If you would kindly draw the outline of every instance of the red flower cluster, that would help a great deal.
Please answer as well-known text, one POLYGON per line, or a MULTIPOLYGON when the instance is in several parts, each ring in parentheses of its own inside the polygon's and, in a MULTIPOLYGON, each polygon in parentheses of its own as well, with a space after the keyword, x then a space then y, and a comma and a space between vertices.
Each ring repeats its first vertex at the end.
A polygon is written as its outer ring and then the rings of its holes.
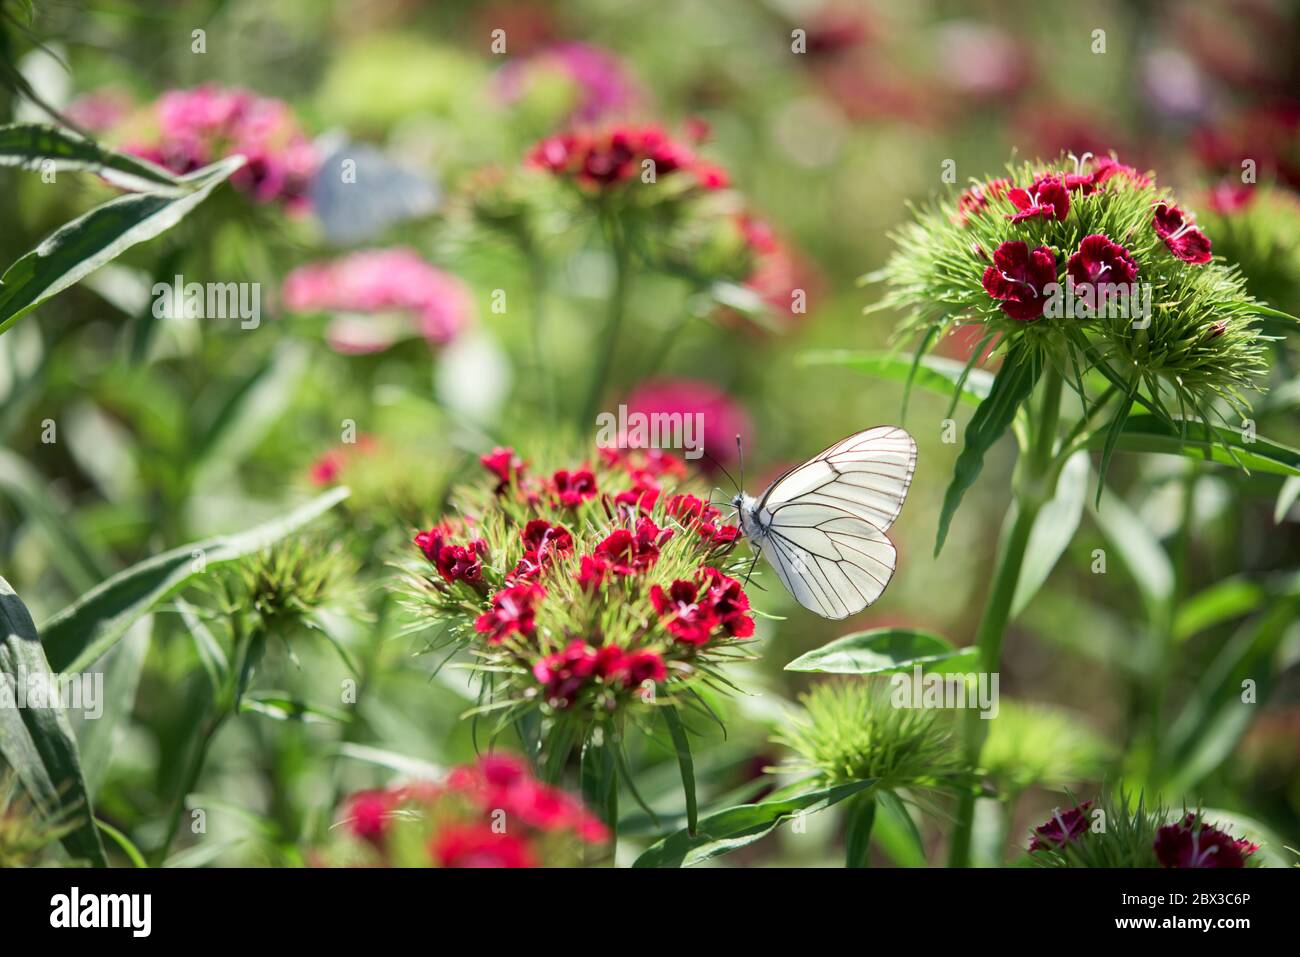
POLYGON ((498 495, 504 493, 513 484, 518 482, 522 478, 527 464, 516 455, 513 449, 498 447, 491 452, 480 457, 480 463, 497 478, 498 483, 495 490, 498 495))
POLYGON ((595 475, 588 469, 574 470, 558 470, 552 475, 551 485, 554 496, 560 505, 569 508, 575 508, 584 502, 595 497, 597 491, 595 475))
POLYGON ((640 686, 647 680, 657 683, 667 679, 667 670, 662 657, 651 651, 629 652, 615 645, 604 645, 596 649, 580 639, 576 639, 561 651, 544 657, 534 665, 533 675, 542 686, 546 700, 555 708, 569 708, 584 688, 593 681, 626 689, 640 686))
POLYGON ((1205 234, 1195 227, 1194 220, 1189 217, 1176 205, 1161 203, 1155 209, 1152 224, 1157 234, 1173 254, 1182 261, 1193 264, 1201 264, 1209 262, 1211 258, 1211 242, 1205 234))
POLYGON ((517 582, 537 579, 550 562, 557 557, 569 554, 573 549, 573 538, 569 531, 561 525, 554 525, 542 519, 535 519, 528 522, 520 536, 525 548, 524 553, 508 577, 508 581, 517 582))
POLYGON ((754 632, 754 621, 749 615, 749 602, 739 582, 710 566, 700 570, 694 581, 674 580, 667 590, 657 585, 651 588, 651 601, 668 631, 678 640, 697 647, 704 645, 720 634, 744 639, 754 632))
POLYGON ((532 637, 535 630, 535 606, 546 594, 545 588, 535 583, 526 582, 508 586, 495 593, 491 599, 491 609, 478 616, 474 624, 475 631, 486 635, 489 644, 500 644, 510 635, 516 633, 525 638, 532 637))
POLYGON ((728 545, 736 541, 740 534, 738 526, 721 523, 721 512, 707 502, 689 494, 680 494, 670 497, 665 507, 668 513, 679 519, 686 527, 694 529, 701 537, 712 545, 728 545))
POLYGON ((447 525, 443 524, 417 534, 413 539, 414 543, 435 566, 444 580, 449 583, 463 581, 476 586, 482 581, 482 559, 487 555, 487 542, 479 537, 462 546, 449 541, 453 532, 447 525))
POLYGON ((1128 251, 1102 234, 1095 234, 1084 237, 1077 251, 1067 259, 1067 273, 1074 280, 1077 296, 1095 312, 1104 298, 1101 294, 1103 287, 1133 283, 1137 276, 1138 267, 1128 251))
POLYGON ((730 184, 725 170, 700 160, 688 146, 672 139, 659 126, 620 126, 595 133, 571 132, 549 137, 537 144, 528 155, 527 164, 573 180, 585 187, 600 190, 624 184, 640 176, 647 160, 652 163, 656 179, 678 173, 692 177, 695 184, 705 189, 722 189, 730 184))
POLYGON ((1204 822, 1198 822, 1194 814, 1189 813, 1179 822, 1159 828, 1153 848, 1159 861, 1166 868, 1243 868, 1247 858, 1258 850, 1260 846, 1245 839, 1234 839, 1224 831, 1204 822))
POLYGON ((985 269, 982 279, 983 287, 990 297, 1001 302, 1002 311, 1016 321, 1032 321, 1042 316, 1047 298, 1045 287, 1057 281, 1055 256, 1048 247, 1040 246, 1030 252, 1026 243, 1019 241, 1003 242, 993 253, 993 264, 985 269))
POLYGON ((554 846, 571 852, 575 843, 598 844, 608 840, 608 829, 570 794, 535 780, 521 760, 506 755, 489 755, 472 764, 453 769, 443 783, 425 782, 386 790, 361 792, 348 799, 344 819, 351 833, 375 849, 387 864, 404 835, 397 822, 421 821, 415 832, 424 841, 430 865, 444 867, 537 867, 547 863, 547 841, 554 838, 554 846), (507 823, 503 830, 498 823, 502 811, 507 823))

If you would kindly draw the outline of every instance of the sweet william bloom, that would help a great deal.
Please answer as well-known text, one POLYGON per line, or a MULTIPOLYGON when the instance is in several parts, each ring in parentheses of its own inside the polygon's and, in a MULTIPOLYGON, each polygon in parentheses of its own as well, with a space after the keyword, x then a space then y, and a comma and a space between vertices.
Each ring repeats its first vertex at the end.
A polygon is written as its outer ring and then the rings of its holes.
POLYGON ((960 225, 965 226, 973 216, 983 213, 988 209, 990 202, 1001 199, 1011 187, 1011 181, 1007 178, 996 178, 983 183, 974 183, 959 196, 957 213, 954 219, 960 225))
POLYGON ((653 606, 660 615, 666 629, 676 639, 695 646, 704 645, 710 640, 719 622, 716 616, 708 606, 699 602, 699 584, 679 579, 672 582, 667 590, 657 585, 653 586, 650 593, 653 606))
POLYGON ((1233 839, 1229 834, 1205 822, 1198 822, 1195 815, 1189 813, 1179 822, 1159 828, 1153 847, 1160 864, 1168 868, 1244 868, 1248 857, 1258 850, 1259 846, 1245 839, 1233 839))
POLYGON ((1209 208, 1218 215, 1227 216, 1240 212, 1252 203, 1257 195, 1254 185, 1239 183, 1227 179, 1219 182, 1208 192, 1207 201, 1209 208))
POLYGON ((1137 278, 1138 267, 1128 251, 1102 234, 1094 234, 1086 237, 1081 241, 1078 251, 1067 259, 1067 273, 1073 279, 1078 297, 1095 311, 1104 297, 1100 295, 1106 285, 1115 286, 1132 283, 1137 278))
POLYGON ((448 868, 531 868, 537 865, 532 849, 526 840, 508 833, 498 833, 491 825, 485 823, 450 826, 442 830, 431 840, 429 849, 431 858, 438 866, 448 868))
POLYGON ((1088 810, 1092 807, 1092 802, 1085 803, 1065 811, 1056 811, 1050 820, 1034 829, 1033 835, 1029 848, 1031 852, 1056 847, 1060 847, 1086 833, 1089 827, 1088 810))
POLYGON ((739 527, 721 522, 721 514, 718 509, 695 496, 687 494, 673 495, 668 501, 666 508, 668 512, 676 517, 688 528, 692 528, 704 539, 715 545, 725 545, 735 542, 739 535, 739 527))
POLYGON ((354 836, 373 844, 378 844, 382 842, 388 831, 390 815, 398 803, 393 791, 362 791, 352 796, 346 808, 346 821, 348 828, 354 836))
POLYGON ((983 287, 990 297, 1000 302, 1003 312, 1016 321, 1032 321, 1042 316, 1046 301, 1045 287, 1057 280, 1055 256, 1047 247, 1042 246, 1030 251, 1026 243, 1019 241, 1003 242, 993 253, 993 264, 986 268, 982 280, 983 287))
POLYGON ((1039 177, 1028 189, 1014 188, 1007 191, 1006 198, 1018 211, 1007 216, 1011 221, 1017 223, 1039 217, 1061 221, 1066 220, 1070 207, 1069 192, 1062 180, 1055 176, 1039 177))
POLYGON ((597 555, 584 555, 581 559, 577 580, 578 584, 584 591, 591 592, 597 591, 603 583, 610 569, 609 563, 604 557, 597 555))
POLYGON ((1211 242, 1205 234, 1195 227, 1193 221, 1177 206, 1160 202, 1155 208, 1152 223, 1153 227, 1168 248, 1178 259, 1191 264, 1204 264, 1211 260, 1211 242))
POLYGON ((619 575, 634 575, 650 568, 658 558, 661 546, 674 534, 672 529, 661 529, 651 518, 642 518, 637 524, 635 532, 627 529, 617 529, 609 535, 597 546, 595 554, 608 562, 610 570, 619 575))
POLYGON ((574 470, 557 470, 552 477, 551 484, 557 500, 564 507, 575 508, 584 502, 595 497, 597 491, 595 475, 588 469, 574 470))
POLYGON ((611 127, 597 132, 567 133, 545 138, 533 147, 525 160, 528 165, 571 180, 586 189, 601 192, 640 179, 646 160, 653 164, 656 182, 678 175, 688 177, 693 185, 706 189, 717 189, 727 186, 727 175, 719 167, 699 160, 687 144, 672 139, 660 127, 651 125, 611 127))
POLYGON ((480 464, 497 478, 496 494, 500 495, 508 489, 511 484, 518 483, 525 473, 526 464, 510 447, 497 447, 491 452, 480 457, 480 464))
POLYGON ((562 525, 552 524, 542 519, 535 519, 528 522, 520 534, 525 551, 508 578, 513 582, 536 579, 555 558, 572 552, 574 543, 571 533, 562 525))
POLYGON ((490 610, 480 615, 474 622, 475 630, 486 635, 488 644, 499 644, 512 634, 518 634, 525 638, 533 636, 535 628, 535 604, 547 594, 543 587, 534 583, 520 583, 503 588, 492 596, 490 610))
POLYGON ((455 544, 450 539, 450 530, 445 526, 437 526, 419 533, 413 539, 414 543, 435 566, 444 580, 449 583, 461 581, 474 585, 482 581, 482 559, 487 553, 487 545, 483 539, 475 539, 464 545, 455 544))

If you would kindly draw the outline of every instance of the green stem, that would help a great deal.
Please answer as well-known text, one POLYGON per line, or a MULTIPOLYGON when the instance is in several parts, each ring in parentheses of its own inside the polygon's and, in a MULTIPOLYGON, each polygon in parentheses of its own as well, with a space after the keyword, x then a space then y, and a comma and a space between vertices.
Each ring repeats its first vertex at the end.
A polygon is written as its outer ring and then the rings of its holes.
POLYGON ((624 319, 630 276, 630 251, 618 219, 612 215, 605 215, 605 219, 613 264, 613 284, 610 292, 607 315, 594 369, 578 426, 580 430, 593 428, 596 414, 607 385, 612 368, 620 330, 624 319))
MULTIPOLYGON (((1044 373, 1041 404, 1038 417, 1029 416, 1030 428, 1013 483, 1014 496, 999 545, 991 591, 978 627, 975 644, 978 654, 977 668, 980 673, 993 674, 1000 670, 1001 649, 1031 532, 1039 511, 1052 496, 1058 470, 1054 459, 1061 398, 1062 380, 1058 371, 1050 365, 1044 373)), ((961 793, 956 811, 956 821, 949 853, 949 866, 969 867, 975 800, 974 791, 961 793)), ((962 730, 967 762, 976 767, 988 727, 975 709, 963 713, 962 730)))
POLYGON ((556 386, 554 373, 547 359, 545 332, 547 321, 546 309, 547 291, 547 270, 545 261, 538 251, 529 243, 524 243, 523 252, 527 258, 532 296, 532 343, 536 378, 543 395, 543 399, 549 421, 553 423, 557 420, 556 386))
POLYGON ((876 804, 875 795, 870 789, 851 799, 848 803, 846 838, 846 868, 865 868, 869 866, 870 839, 876 813, 876 804))
POLYGON ((177 793, 172 804, 162 842, 154 852, 152 866, 162 867, 178 829, 188 795, 195 790, 211 744, 227 715, 223 712, 213 712, 208 717, 198 740, 190 751, 177 793))

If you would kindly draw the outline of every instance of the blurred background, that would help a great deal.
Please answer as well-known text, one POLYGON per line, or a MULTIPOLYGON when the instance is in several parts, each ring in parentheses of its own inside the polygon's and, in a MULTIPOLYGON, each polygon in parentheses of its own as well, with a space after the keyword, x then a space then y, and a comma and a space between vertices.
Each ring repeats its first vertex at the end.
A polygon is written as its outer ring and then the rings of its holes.
MULTIPOLYGON (((465 680, 418 654, 385 590, 389 563, 483 452, 504 443, 556 468, 583 457, 595 434, 573 415, 596 352, 612 268, 597 225, 574 197, 519 173, 537 141, 566 129, 654 122, 726 172, 729 188, 685 216, 645 226, 655 250, 631 276, 626 321, 599 405, 708 407, 713 438, 743 431, 748 491, 851 431, 886 422, 907 426, 921 445, 915 486, 895 529, 901 568, 880 603, 849 623, 826 622, 800 611, 779 588, 754 592, 755 605, 786 620, 764 622, 749 687, 766 693, 733 701, 728 734, 698 759, 713 794, 739 786, 781 757, 769 731, 809 678, 781 671, 787 660, 842 633, 889 624, 923 628, 968 645, 981 610, 1015 456, 1008 440, 991 455, 939 558, 932 555, 937 513, 959 446, 941 441, 948 400, 916 391, 902 420, 902 384, 806 360, 820 349, 888 349, 896 315, 862 312, 879 293, 858 279, 883 265, 907 207, 1000 172, 1009 159, 1109 153, 1160 176, 1200 218, 1220 254, 1240 260, 1253 293, 1294 314, 1299 310, 1300 7, 1286 0, 1104 3, 660 2, 483 3, 321 0, 128 3, 37 2, 30 27, 6 20, 4 57, 49 106, 105 142, 178 167, 163 94, 211 85, 264 97, 268 163, 213 197, 173 231, 134 249, 0 336, 0 569, 41 622, 109 573, 171 546, 246 527, 337 481, 355 490, 329 535, 355 552, 358 614, 339 617, 339 640, 370 662, 361 720, 346 731, 305 722, 242 722, 219 740, 203 784, 217 840, 194 846, 192 863, 298 863, 328 825, 333 794, 382 779, 365 747, 442 765, 472 756, 465 680), (443 289, 423 326, 393 321, 391 303, 313 301, 305 268, 380 247, 408 249, 435 271, 409 280, 443 289), (173 278, 261 284, 261 325, 154 315, 151 287, 173 278), (334 157, 359 157, 368 200, 360 206, 319 172, 334 157), (1258 186, 1240 192, 1242 156, 1257 162, 1258 186), (340 453, 349 423, 373 443, 340 453), (789 310, 793 290, 806 293, 807 313, 789 310), (532 335, 544 311, 542 365, 532 335)), ((1033 745, 1045 762, 1064 753, 1067 730, 1092 742, 1076 765, 1031 781, 1002 849, 994 832, 983 859, 998 860, 1062 800, 1061 786, 1087 795, 1105 778, 1241 814, 1295 847, 1300 840, 1300 636, 1296 613, 1300 526, 1289 502, 1275 521, 1278 482, 1210 466, 1191 474, 1179 458, 1117 458, 1109 482, 1123 494, 1109 531, 1087 515, 1065 556, 1007 634, 1001 694, 1050 707, 1055 730, 1033 745), (1247 721, 1222 708, 1215 675, 1241 670, 1260 681, 1261 698, 1247 721), (1178 757, 1157 775, 1146 713, 1156 684, 1178 757), (1095 573, 1096 548, 1110 549, 1104 574, 1095 573), (1114 525, 1142 539, 1125 549, 1114 525)), ((175 613, 160 612, 141 649, 134 707, 117 729, 99 800, 101 814, 146 837, 171 791, 195 666, 175 613)), ((0 170, 0 257, 6 265, 113 190, 93 177, 60 173, 56 188, 29 171, 0 170)), ((1269 395, 1256 400, 1260 433, 1300 445, 1300 378, 1279 346, 1269 395)), ((330 646, 305 642, 268 663, 288 689, 334 686, 344 673, 330 646)), ((747 862, 827 863, 837 822, 823 814, 824 842, 781 835, 747 850, 747 862)), ((676 767, 648 758, 646 794, 672 799, 676 767)), ((4 90, 0 113, 14 120, 48 120, 42 108, 4 90)), ((963 360, 976 343, 955 335, 939 352, 963 360)))

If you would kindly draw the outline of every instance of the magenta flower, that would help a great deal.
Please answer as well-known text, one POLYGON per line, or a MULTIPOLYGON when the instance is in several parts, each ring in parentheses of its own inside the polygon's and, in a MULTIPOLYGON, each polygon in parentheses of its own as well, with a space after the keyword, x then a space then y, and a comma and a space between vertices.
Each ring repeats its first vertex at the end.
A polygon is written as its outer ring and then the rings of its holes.
POLYGON ((232 183, 259 203, 282 202, 294 212, 306 208, 308 187, 319 166, 321 158, 284 101, 260 97, 247 90, 223 88, 210 84, 187 90, 173 90, 163 94, 151 108, 156 125, 156 135, 127 145, 126 150, 183 175, 225 156, 241 154, 247 159, 246 165, 231 176, 232 183))
POLYGON ((1093 802, 1086 802, 1066 811, 1055 810, 1051 819, 1034 829, 1030 847, 1030 852, 1062 846, 1087 832, 1089 824, 1087 813, 1093 802))
POLYGON ((1070 206, 1069 192, 1062 180, 1054 175, 1037 178, 1028 189, 1016 188, 1008 190, 1006 197, 1018 211, 1007 217, 1016 223, 1039 217, 1061 221, 1067 217, 1070 206))
POLYGON ((506 64, 497 74, 494 80, 497 94, 505 103, 512 103, 523 97, 531 86, 547 74, 559 74, 571 82, 576 91, 576 103, 568 120, 578 123, 592 123, 629 110, 643 98, 641 92, 617 57, 603 48, 579 42, 567 42, 545 47, 525 59, 506 64))
POLYGON ((1005 314, 1016 321, 1032 321, 1042 316, 1047 298, 1045 287, 1057 280, 1055 257, 1049 248, 1041 246, 1031 252, 1023 241, 1003 242, 994 252, 992 265, 986 268, 982 280, 983 287, 992 298, 1001 302, 1001 307, 1005 314))
POLYGON ((1095 312, 1100 302, 1105 300, 1104 292, 1106 288, 1132 283, 1137 277, 1138 267, 1126 249, 1100 233, 1086 236, 1081 242, 1078 251, 1067 259, 1067 273, 1075 282, 1076 295, 1095 312))
POLYGON ((1179 259, 1190 264, 1201 264, 1209 262, 1211 258, 1211 242, 1205 234, 1195 227, 1194 222, 1176 205, 1162 203, 1156 206, 1152 223, 1153 227, 1168 248, 1179 259))
POLYGON ((699 380, 677 379, 673 380, 654 380, 642 383, 626 400, 629 414, 636 412, 651 416, 657 413, 682 416, 682 421, 697 415, 702 426, 701 434, 692 435, 700 451, 708 453, 709 458, 700 459, 698 464, 707 471, 715 469, 714 461, 728 467, 737 460, 736 436, 742 436, 742 442, 747 442, 751 429, 749 416, 736 400, 713 384, 699 380))
POLYGON ((394 313, 409 320, 432 347, 444 344, 470 323, 473 307, 469 291, 459 279, 428 264, 411 249, 357 251, 339 259, 300 267, 287 275, 281 291, 286 308, 294 312, 334 311, 364 314, 350 317, 349 325, 332 324, 331 346, 343 353, 375 352, 392 344, 393 335, 379 324, 366 324, 365 316, 376 317, 394 313), (355 329, 359 321, 364 330, 355 329))
POLYGON ((1245 839, 1234 839, 1227 833, 1207 823, 1197 820, 1194 814, 1188 813, 1182 821, 1159 828, 1153 847, 1156 855, 1162 865, 1169 868, 1243 868, 1246 864, 1246 859, 1258 850, 1259 846, 1245 839))
POLYGON ((499 644, 512 634, 518 634, 524 637, 532 637, 535 627, 535 604, 545 596, 545 590, 542 586, 532 583, 510 585, 494 594, 491 600, 491 610, 479 616, 474 623, 475 630, 486 635, 488 644, 499 644))
POLYGON ((1209 192, 1207 198, 1208 205, 1213 212, 1222 216, 1232 215, 1246 208, 1257 196, 1254 185, 1235 182, 1231 179, 1218 181, 1209 192))

